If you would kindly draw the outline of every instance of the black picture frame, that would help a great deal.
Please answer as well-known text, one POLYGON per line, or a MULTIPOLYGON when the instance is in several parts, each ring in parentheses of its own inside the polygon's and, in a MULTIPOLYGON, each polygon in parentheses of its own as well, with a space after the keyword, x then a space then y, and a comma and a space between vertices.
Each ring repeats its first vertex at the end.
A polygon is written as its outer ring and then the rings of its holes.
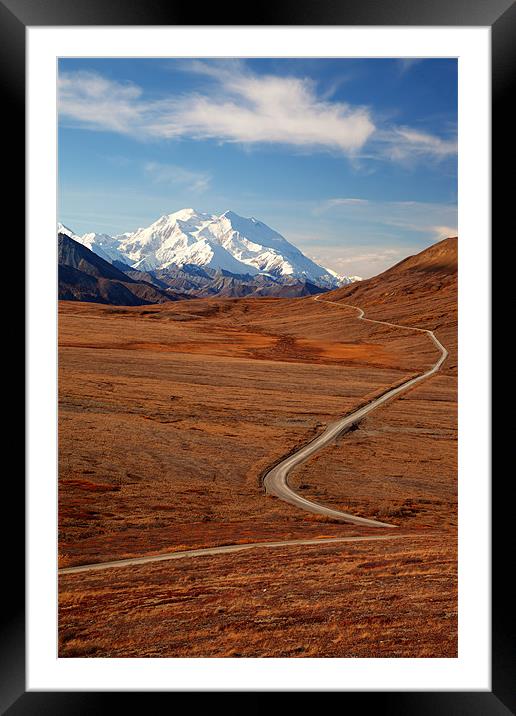
MULTIPOLYGON (((203 23, 199 23, 198 7, 159 0, 0 0, 0 79, 4 100, 5 137, 14 151, 9 167, 9 192, 8 231, 20 235, 20 218, 24 216, 25 178, 24 170, 25 122, 25 35, 26 27, 80 25, 235 25, 490 26, 492 33, 492 121, 493 153, 492 186, 492 236, 501 233, 514 203, 509 196, 512 185, 500 171, 514 153, 513 116, 510 110, 511 80, 516 70, 516 5, 514 0, 359 0, 336 2, 332 0, 287 0, 250 9, 233 7, 226 13, 219 3, 202 9, 203 23)), ((348 709, 355 701, 360 709, 377 709, 384 714, 429 714, 500 715, 516 713, 516 655, 515 632, 507 617, 514 613, 514 597, 506 581, 508 564, 510 569, 511 520, 503 487, 494 483, 492 487, 493 520, 492 541, 492 691, 450 692, 347 692, 340 694, 341 706, 348 709)), ((25 682, 24 537, 24 487, 22 478, 11 472, 9 476, 9 510, 16 519, 9 533, 9 544, 3 555, 3 573, 10 576, 4 583, 0 653, 0 712, 15 716, 22 714, 91 714, 122 707, 120 700, 129 697, 133 708, 149 708, 148 696, 166 698, 175 695, 166 693, 84 692, 26 692, 25 682)))

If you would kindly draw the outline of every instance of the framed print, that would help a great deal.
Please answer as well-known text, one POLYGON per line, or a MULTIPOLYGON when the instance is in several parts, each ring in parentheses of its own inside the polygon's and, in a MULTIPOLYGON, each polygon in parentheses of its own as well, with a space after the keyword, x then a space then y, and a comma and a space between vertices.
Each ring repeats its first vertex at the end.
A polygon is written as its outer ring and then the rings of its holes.
POLYGON ((156 3, 40 3, 0 0, 1 46, 8 144, 26 147, 26 176, 21 158, 9 163, 10 199, 26 196, 7 235, 20 238, 25 215, 27 298, 27 470, 25 502, 19 480, 8 503, 25 505, 26 541, 20 532, 6 551, 8 585, 2 645, 2 709, 10 714, 102 711, 116 693, 191 691, 340 691, 345 699, 393 713, 515 713, 507 592, 499 584, 509 557, 502 502, 490 476, 490 301, 491 230, 507 211, 509 189, 490 168, 501 162, 501 139, 510 141, 509 83, 514 69, 515 6, 510 1, 425 3, 282 5, 225 23, 209 9, 201 26, 187 9, 156 3))

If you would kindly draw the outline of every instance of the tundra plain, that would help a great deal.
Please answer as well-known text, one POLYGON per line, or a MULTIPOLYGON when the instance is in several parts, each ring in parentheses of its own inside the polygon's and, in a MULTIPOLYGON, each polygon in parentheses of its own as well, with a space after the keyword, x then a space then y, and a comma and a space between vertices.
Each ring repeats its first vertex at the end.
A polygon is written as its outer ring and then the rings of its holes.
POLYGON ((455 656, 457 647, 456 572, 456 460, 457 446, 456 239, 449 239, 375 278, 314 298, 202 299, 139 307, 119 307, 64 301, 59 306, 59 563, 61 567, 233 543, 370 534, 372 529, 334 521, 304 512, 264 494, 261 479, 266 469, 322 431, 327 424, 431 366, 438 354, 426 335, 357 320, 356 304, 371 318, 433 330, 451 354, 440 372, 380 409, 292 473, 290 484, 308 498, 361 516, 388 519, 397 540, 263 550, 61 576, 59 598, 59 656, 385 656, 455 656))

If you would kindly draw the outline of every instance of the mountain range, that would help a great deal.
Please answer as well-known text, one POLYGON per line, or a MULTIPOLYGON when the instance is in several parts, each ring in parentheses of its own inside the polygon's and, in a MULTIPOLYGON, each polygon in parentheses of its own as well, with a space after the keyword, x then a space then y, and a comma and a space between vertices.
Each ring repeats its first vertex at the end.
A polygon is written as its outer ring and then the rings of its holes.
POLYGON ((207 214, 188 208, 160 217, 148 227, 114 236, 100 233, 89 233, 79 236, 62 224, 58 224, 58 233, 65 234, 89 249, 109 263, 152 274, 163 270, 190 270, 191 266, 208 271, 219 271, 231 276, 252 278, 261 275, 280 283, 305 282, 325 290, 350 284, 360 278, 355 276, 341 276, 315 263, 281 235, 254 217, 244 218, 231 211, 218 215, 207 214))
POLYGON ((203 298, 215 296, 230 297, 272 297, 293 298, 317 294, 326 290, 306 281, 288 277, 279 279, 266 274, 246 275, 235 274, 221 269, 204 268, 191 264, 184 264, 182 268, 172 267, 151 271, 139 271, 118 260, 108 261, 65 233, 58 233, 58 271, 59 285, 58 296, 60 300, 72 300, 120 305, 144 305, 191 298, 203 298))

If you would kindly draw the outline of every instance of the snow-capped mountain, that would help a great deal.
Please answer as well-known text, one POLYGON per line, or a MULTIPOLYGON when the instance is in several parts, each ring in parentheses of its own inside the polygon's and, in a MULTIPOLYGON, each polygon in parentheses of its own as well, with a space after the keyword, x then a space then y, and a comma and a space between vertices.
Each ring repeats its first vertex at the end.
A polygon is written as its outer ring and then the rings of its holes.
POLYGON ((57 234, 64 234, 77 241, 81 242, 81 237, 80 237, 74 233, 71 229, 67 227, 60 222, 58 222, 57 227, 57 234))
POLYGON ((122 260, 118 249, 119 243, 118 239, 107 234, 90 232, 83 235, 78 241, 104 259, 111 263, 117 260, 122 260))
POLYGON ((276 278, 297 279, 308 281, 320 287, 333 288, 353 282, 359 277, 342 277, 314 262, 278 233, 254 217, 244 218, 229 210, 219 216, 199 212, 189 208, 161 217, 147 228, 142 228, 113 237, 105 234, 88 233, 79 238, 61 224, 61 230, 93 251, 106 260, 123 262, 140 271, 150 271, 194 265, 212 269, 221 269, 235 274, 246 275, 267 274, 276 278))
POLYGON ((65 235, 77 242, 82 244, 105 260, 111 263, 116 260, 121 260, 121 256, 117 248, 119 241, 114 237, 105 234, 93 233, 88 233, 81 236, 76 235, 70 228, 59 222, 57 226, 57 233, 65 235))

